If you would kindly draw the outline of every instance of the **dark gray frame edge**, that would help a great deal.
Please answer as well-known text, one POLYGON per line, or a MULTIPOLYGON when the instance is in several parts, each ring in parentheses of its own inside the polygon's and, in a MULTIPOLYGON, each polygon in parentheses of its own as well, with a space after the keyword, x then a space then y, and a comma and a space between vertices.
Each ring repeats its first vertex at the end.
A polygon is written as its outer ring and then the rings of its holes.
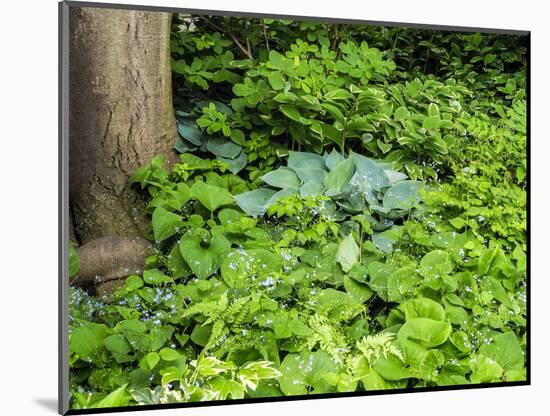
POLYGON ((69 137, 68 133, 69 123, 69 13, 70 4, 61 1, 58 5, 58 48, 58 79, 59 83, 58 108, 59 135, 58 146, 58 204, 58 228, 59 247, 58 260, 58 308, 59 312, 58 327, 58 378, 58 412, 63 415, 69 410, 69 367, 68 316, 69 312, 68 301, 68 277, 69 219, 69 199, 68 195, 69 175, 69 137))
MULTIPOLYGON (((463 27, 455 26, 333 18, 317 16, 276 15, 270 14, 171 7, 89 2, 64 0, 58 3, 59 11, 58 28, 59 32, 58 57, 59 64, 58 73, 59 80, 58 111, 59 126, 58 163, 58 218, 59 222, 58 241, 58 279, 58 312, 58 411, 62 416, 68 413, 77 414, 105 413, 195 407, 206 407, 219 405, 276 402, 310 399, 320 399, 332 397, 365 397, 373 395, 408 393, 427 391, 454 391, 475 388, 524 386, 531 385, 530 340, 530 193, 528 189, 527 215, 528 254, 527 289, 527 379, 523 382, 493 383, 412 390, 404 391, 400 389, 359 394, 342 394, 332 395, 279 397, 272 400, 268 398, 215 402, 181 403, 177 405, 145 406, 98 409, 70 412, 69 403, 69 368, 68 359, 69 355, 68 332, 68 287, 69 201, 68 191, 69 177, 69 12, 70 7, 104 8, 179 13, 259 18, 278 18, 331 23, 354 24, 466 32, 477 32, 526 36, 530 38, 531 30, 510 30, 494 28, 463 27)), ((528 187, 530 181, 530 40, 529 41, 527 83, 528 110, 527 121, 528 129, 527 133, 528 187)))

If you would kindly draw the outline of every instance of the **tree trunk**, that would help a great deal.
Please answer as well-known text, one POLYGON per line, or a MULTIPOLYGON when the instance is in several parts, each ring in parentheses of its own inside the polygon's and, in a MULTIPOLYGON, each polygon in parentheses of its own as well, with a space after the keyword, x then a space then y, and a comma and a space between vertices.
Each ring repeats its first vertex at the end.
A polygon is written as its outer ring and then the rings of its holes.
POLYGON ((69 82, 70 106, 69 124, 70 142, 70 206, 75 236, 81 244, 106 236, 141 236, 145 231, 148 223, 144 210, 144 201, 129 184, 129 178, 137 168, 146 164, 156 155, 163 154, 173 160, 175 156, 172 149, 177 136, 172 100, 170 56, 170 36, 171 14, 167 13, 91 8, 70 8, 70 78, 69 82))

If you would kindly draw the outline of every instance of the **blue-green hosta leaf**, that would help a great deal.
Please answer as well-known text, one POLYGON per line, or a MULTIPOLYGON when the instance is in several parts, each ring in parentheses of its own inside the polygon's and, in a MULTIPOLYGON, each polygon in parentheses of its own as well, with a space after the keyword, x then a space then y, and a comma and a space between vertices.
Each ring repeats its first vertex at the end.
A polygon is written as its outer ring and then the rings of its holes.
POLYGON ((273 171, 271 171, 261 177, 264 182, 273 187, 283 189, 291 187, 295 188, 299 187, 301 183, 299 178, 294 171, 284 167, 273 171))
POLYGON ((325 157, 325 162, 328 169, 330 170, 334 169, 337 165, 345 159, 341 154, 334 149, 333 149, 329 155, 328 153, 325 157))
POLYGON ((287 165, 290 168, 314 168, 325 169, 325 162, 322 156, 313 153, 303 152, 289 151, 289 155, 287 165))
POLYGON ((293 168, 299 178, 303 183, 310 182, 316 182, 323 185, 324 180, 327 175, 327 173, 325 170, 317 168, 293 168))
POLYGON ((176 234, 183 225, 182 217, 178 215, 168 211, 162 207, 158 207, 153 211, 152 218, 152 224, 153 232, 155 240, 159 242, 163 241, 172 236, 176 234))
POLYGON ((276 191, 266 188, 262 188, 236 195, 234 198, 240 208, 247 214, 251 216, 259 216, 264 214, 267 208, 267 204, 270 199, 276 194, 276 191))
POLYGON ((385 173, 388 178, 391 185, 395 184, 395 183, 403 181, 408 179, 407 175, 401 172, 395 171, 388 169, 384 169, 385 173))
POLYGON ((179 246, 180 252, 194 274, 200 279, 204 279, 210 276, 216 272, 222 263, 224 258, 231 251, 231 244, 223 234, 216 234, 211 239, 209 244, 205 244, 199 235, 193 235, 182 237, 179 246))
POLYGON ((395 209, 408 210, 413 208, 421 201, 420 192, 424 185, 423 182, 406 180, 397 183, 390 187, 384 195, 383 202, 384 207, 388 209, 395 209))
POLYGON ((235 201, 233 197, 226 189, 219 187, 210 185, 200 181, 194 183, 191 189, 191 196, 196 199, 205 207, 209 210, 213 211, 222 206, 231 204, 235 201))
POLYGON ((217 156, 229 159, 233 159, 237 157, 240 153, 243 147, 239 145, 228 139, 224 137, 212 137, 208 139, 206 144, 207 150, 216 155, 217 156))
POLYGON ((189 118, 185 118, 177 121, 177 130, 181 137, 190 143, 195 146, 201 146, 203 139, 203 132, 197 127, 194 119, 189 118))
POLYGON ((355 172, 356 167, 354 161, 351 159, 346 159, 338 164, 335 168, 330 171, 325 178, 324 183, 326 189, 325 194, 328 196, 335 196, 340 194, 344 192, 355 172))
POLYGON ((354 181, 363 190, 369 189, 374 191, 378 191, 384 187, 390 185, 390 181, 383 168, 378 163, 373 160, 359 154, 351 152, 350 158, 355 162, 357 175, 354 181))
POLYGON ((198 147, 194 145, 193 145, 188 141, 179 137, 178 137, 174 146, 174 148, 177 152, 182 153, 192 152, 196 151, 198 147))
POLYGON ((234 174, 236 174, 246 167, 248 160, 247 155, 243 149, 236 158, 230 159, 218 156, 217 159, 227 164, 228 170, 234 174))
POLYGON ((360 249, 354 239, 351 233, 338 245, 338 250, 336 254, 336 260, 341 266, 343 271, 346 273, 356 264, 359 258, 360 254, 360 249))
POLYGON ((281 364, 280 371, 282 375, 278 380, 283 393, 288 396, 307 394, 309 391, 308 387, 313 388, 313 393, 324 393, 333 391, 333 389, 324 378, 325 375, 337 371, 337 366, 333 359, 324 351, 318 351, 314 352, 304 352, 300 354, 288 354, 281 364))
POLYGON ((323 185, 315 181, 310 181, 303 184, 300 189, 300 193, 301 197, 305 198, 305 197, 313 195, 318 195, 322 193, 324 188, 323 185))

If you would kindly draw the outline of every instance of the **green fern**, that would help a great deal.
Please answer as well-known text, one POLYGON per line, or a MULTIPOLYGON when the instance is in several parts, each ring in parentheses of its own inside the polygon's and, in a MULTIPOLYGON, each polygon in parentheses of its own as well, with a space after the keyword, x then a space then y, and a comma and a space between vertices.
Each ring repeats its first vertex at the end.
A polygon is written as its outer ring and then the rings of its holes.
POLYGON ((382 332, 377 334, 364 337, 355 344, 362 353, 370 364, 374 363, 378 359, 382 357, 387 358, 390 354, 398 358, 402 361, 404 361, 403 355, 399 348, 394 344, 395 334, 388 332, 382 332))

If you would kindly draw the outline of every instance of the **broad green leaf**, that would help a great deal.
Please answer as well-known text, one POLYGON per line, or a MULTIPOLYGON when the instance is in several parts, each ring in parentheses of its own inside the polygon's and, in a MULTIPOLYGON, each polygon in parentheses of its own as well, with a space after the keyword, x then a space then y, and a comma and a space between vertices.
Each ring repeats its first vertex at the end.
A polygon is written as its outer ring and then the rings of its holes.
POLYGON ((216 399, 221 400, 225 400, 231 397, 231 399, 243 399, 245 391, 243 384, 240 383, 234 380, 229 380, 225 378, 220 376, 216 376, 208 381, 208 386, 214 393, 216 399))
POLYGON ((419 298, 410 300, 400 305, 399 308, 404 312, 406 320, 417 318, 427 318, 432 319, 438 321, 443 321, 445 318, 445 311, 442 306, 438 303, 430 299, 426 298, 419 298))
POLYGON ((376 361, 373 366, 377 373, 381 376, 386 380, 392 381, 396 381, 415 377, 414 374, 410 369, 405 368, 402 362, 398 358, 391 355, 389 355, 385 358, 381 358, 376 361))
POLYGON ((162 360, 167 361, 174 361, 179 359, 183 356, 175 350, 170 348, 164 348, 159 351, 159 355, 162 360))
MULTIPOLYGON (((317 168, 293 168, 296 174, 302 183, 312 182, 316 182, 320 184, 324 184, 324 180, 327 175, 327 173, 325 170, 317 168)), ((294 186, 300 186, 299 185, 294 186)))
POLYGON ((223 162, 227 165, 228 169, 231 173, 236 174, 246 167, 248 160, 246 153, 243 149, 236 158, 230 159, 218 156, 217 159, 223 162))
POLYGON ((194 183, 191 189, 191 196, 199 200, 200 203, 210 211, 214 211, 218 208, 224 205, 228 205, 234 202, 233 196, 225 189, 220 187, 209 185, 201 181, 199 181, 194 183))
POLYGON ((196 146, 200 146, 202 144, 203 132, 198 128, 196 126, 195 120, 190 118, 185 118, 177 121, 177 129, 180 136, 189 142, 196 146))
POLYGON ((110 393, 104 398, 98 402, 93 405, 94 408, 110 408, 127 406, 129 402, 131 397, 126 391, 127 384, 125 384, 110 393))
POLYGON ((454 267, 453 262, 450 255, 447 251, 439 250, 433 250, 425 255, 422 259, 420 263, 419 269, 419 273, 423 276, 427 278, 434 277, 440 277, 451 273, 454 267))
POLYGON ((99 365, 103 365, 105 362, 104 354, 106 350, 105 349, 104 341, 108 336, 112 334, 112 330, 104 324, 91 323, 87 323, 71 331, 69 335, 69 351, 77 355, 81 360, 99 365))
POLYGON ((158 207, 153 211, 152 218, 152 225, 154 237, 156 241, 160 242, 165 240, 179 232, 180 228, 184 225, 183 222, 182 217, 178 215, 168 211, 162 207, 158 207))
POLYGON ((300 194, 302 198, 313 195, 318 195, 322 193, 324 188, 323 185, 315 181, 311 181, 304 183, 300 188, 300 194))
POLYGON ((489 344, 484 344, 480 347, 479 352, 487 357, 492 359, 498 363, 505 371, 514 370, 521 370, 524 365, 524 356, 519 342, 516 336, 513 332, 507 332, 495 336, 489 344))
POLYGON ((470 376, 472 383, 480 383, 493 382, 500 381, 503 374, 503 369, 496 361, 491 358, 481 354, 473 356, 470 361, 470 369, 472 370, 472 374, 470 376))
POLYGON ((288 396, 308 394, 308 386, 313 389, 312 393, 324 393, 332 391, 332 388, 324 378, 324 375, 336 371, 337 367, 336 364, 326 352, 320 351, 314 352, 305 352, 301 354, 288 354, 281 364, 280 371, 282 375, 278 380, 283 393, 288 396))
POLYGON ((143 271, 143 279, 147 284, 152 285, 160 285, 164 283, 173 283, 173 279, 157 269, 151 269, 143 271))
POLYGON ((451 332, 451 325, 447 322, 440 321, 427 318, 413 318, 406 321, 401 327, 398 332, 398 339, 401 344, 410 341, 417 343, 426 348, 434 348, 444 343, 448 338, 451 332))
POLYGON ((326 169, 325 164, 323 157, 313 153, 289 151, 289 155, 287 165, 290 168, 311 168, 326 169))
POLYGON ((395 111, 394 116, 394 120, 399 122, 407 119, 410 117, 410 113, 408 109, 405 107, 400 107, 395 111))
POLYGON ((232 159, 236 158, 240 153, 243 147, 239 145, 228 139, 224 137, 212 137, 208 139, 206 144, 207 150, 216 155, 223 158, 232 159))
POLYGON ((423 188, 423 183, 419 181, 411 181, 407 180, 396 183, 385 193, 383 200, 383 206, 388 209, 397 209, 408 210, 414 208, 419 203, 421 199, 419 190, 423 188))
POLYGON ((347 273, 357 262, 359 258, 360 254, 360 250, 355 240, 350 233, 340 244, 336 255, 336 260, 341 266, 343 271, 347 273))
POLYGON ((276 191, 266 188, 262 188, 240 194, 235 196, 234 198, 240 208, 247 214, 251 216, 259 216, 265 213, 268 201, 276 194, 276 191))
POLYGON ((299 122, 301 121, 302 117, 299 112, 294 106, 286 104, 284 104, 279 107, 280 110, 285 116, 294 121, 299 122))
POLYGON ((356 181, 363 191, 367 189, 377 191, 386 186, 390 185, 390 182, 383 168, 373 160, 359 154, 351 152, 351 157, 355 163, 357 175, 356 181))
POLYGON ((260 178, 267 184, 276 188, 300 187, 300 180, 296 174, 291 170, 287 168, 281 168, 269 172, 260 178))
POLYGON ((282 76, 280 72, 276 71, 274 72, 273 72, 268 76, 268 80, 271 86, 274 90, 279 90, 283 89, 285 84, 282 76))
POLYGON ((204 279, 210 276, 216 272, 220 266, 224 258, 231 249, 231 244, 224 235, 216 234, 211 239, 209 244, 204 242, 199 236, 195 235, 186 236, 182 237, 179 246, 180 252, 190 268, 199 279, 204 279))
POLYGON ((330 170, 334 169, 337 165, 345 159, 341 154, 334 149, 333 149, 330 154, 327 155, 325 159, 326 165, 329 170, 330 170))
POLYGON ((328 196, 333 196, 341 194, 345 190, 349 183, 355 172, 355 162, 351 159, 346 159, 338 164, 335 168, 330 171, 325 178, 324 183, 326 189, 325 194, 328 196))

